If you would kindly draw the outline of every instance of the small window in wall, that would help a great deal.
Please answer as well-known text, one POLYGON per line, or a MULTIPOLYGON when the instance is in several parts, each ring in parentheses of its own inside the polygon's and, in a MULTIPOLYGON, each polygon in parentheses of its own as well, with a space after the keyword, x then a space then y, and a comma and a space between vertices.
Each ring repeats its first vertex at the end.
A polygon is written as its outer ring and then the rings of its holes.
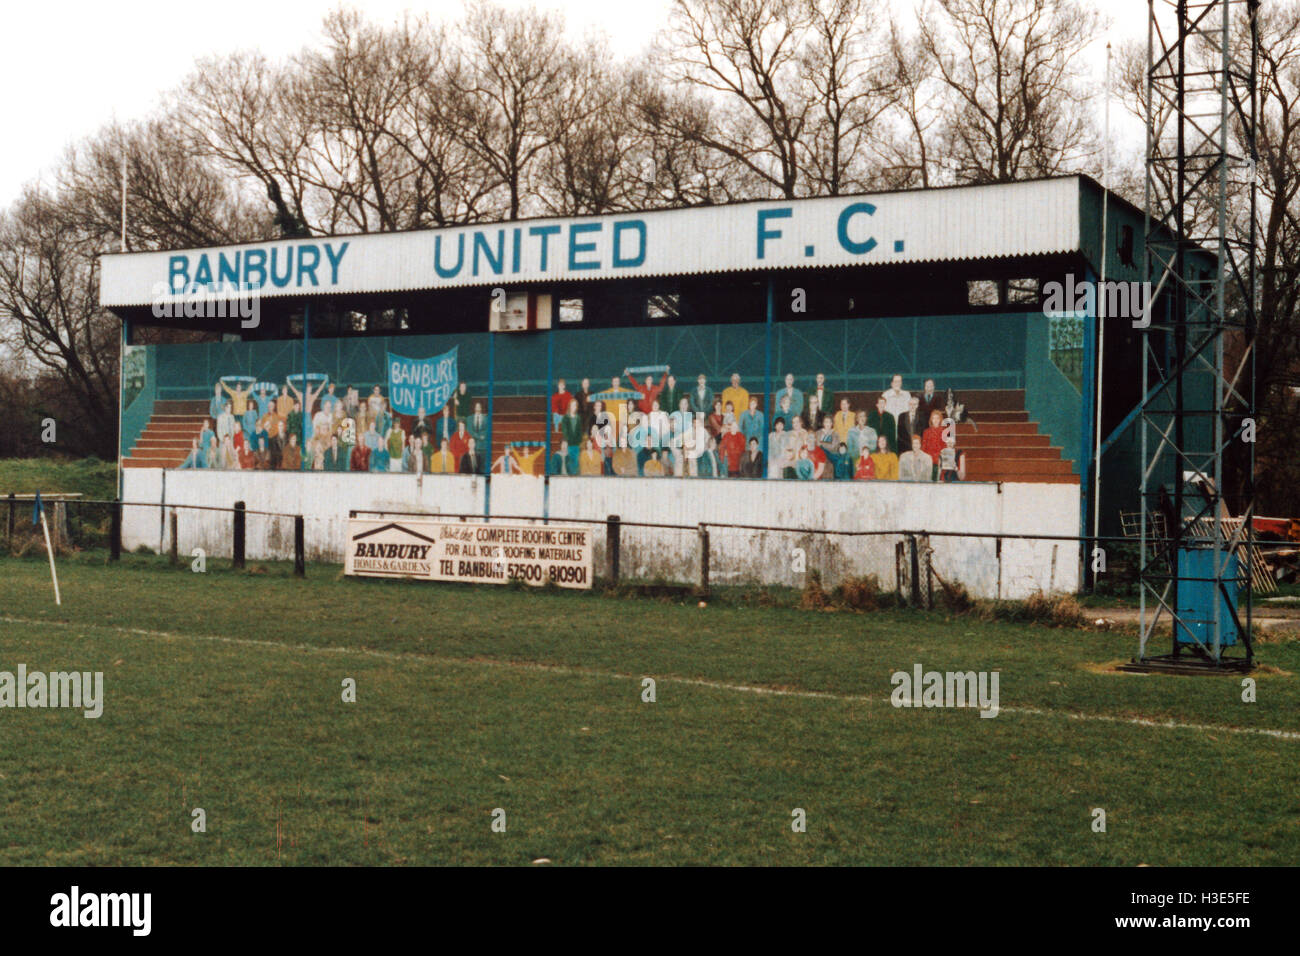
POLYGON ((354 332, 363 332, 367 331, 368 319, 366 313, 352 311, 345 316, 344 329, 354 332))
POLYGON ((1121 264, 1128 266, 1134 266, 1134 228, 1130 225, 1121 225, 1117 250, 1121 264))
POLYGON ((998 285, 995 280, 971 280, 967 282, 968 306, 994 306, 999 304, 998 285))
POLYGON ((1037 278, 1009 279, 1008 284, 1007 300, 1009 304, 1037 304, 1039 297, 1039 284, 1037 278))
POLYGON ((673 294, 653 295, 648 297, 646 301, 646 318, 652 320, 674 318, 680 316, 680 296, 674 292, 673 294))
POLYGON ((558 314, 560 323, 574 323, 583 321, 583 300, 579 298, 561 298, 559 302, 558 314))

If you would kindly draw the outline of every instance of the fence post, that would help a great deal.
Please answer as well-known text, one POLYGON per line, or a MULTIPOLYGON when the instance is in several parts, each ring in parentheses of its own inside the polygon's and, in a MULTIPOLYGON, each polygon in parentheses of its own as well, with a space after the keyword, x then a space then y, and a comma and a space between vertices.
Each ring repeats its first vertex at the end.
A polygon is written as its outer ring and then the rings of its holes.
POLYGON ((111 506, 110 535, 110 561, 120 561, 121 556, 122 522, 122 504, 120 499, 116 499, 111 506))
POLYGON ((908 544, 910 552, 910 576, 911 580, 910 595, 911 607, 920 607, 920 585, 919 560, 917 539, 914 534, 908 534, 908 544))
POLYGON ((702 596, 709 597, 710 589, 710 552, 709 533, 706 524, 702 523, 699 526, 699 537, 701 561, 700 586, 702 596))
POLYGON ((609 575, 612 582, 618 583, 620 570, 620 547, 621 543, 620 524, 620 516, 610 514, 607 518, 607 540, 606 544, 609 563, 609 575))
POLYGON ((7 540, 10 547, 12 549, 15 532, 16 508, 16 498, 15 493, 10 492, 8 496, 7 540))
POLYGON ((170 564, 174 566, 179 565, 178 544, 178 518, 176 510, 174 509, 170 512, 169 521, 170 541, 169 552, 170 564))
POLYGON ((295 515, 294 520, 294 575, 300 578, 305 577, 304 531, 305 523, 303 515, 295 515))
POLYGON ((246 506, 244 501, 237 501, 234 505, 233 532, 233 567, 238 570, 245 569, 245 510, 246 506))

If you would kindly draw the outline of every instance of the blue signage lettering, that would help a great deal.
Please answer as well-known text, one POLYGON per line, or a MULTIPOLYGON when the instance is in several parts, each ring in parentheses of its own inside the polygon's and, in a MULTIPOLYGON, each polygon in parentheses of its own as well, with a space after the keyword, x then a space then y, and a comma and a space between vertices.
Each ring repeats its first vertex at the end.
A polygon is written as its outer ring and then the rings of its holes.
POLYGON ((621 221, 613 225, 613 267, 618 268, 633 268, 641 266, 645 262, 647 251, 646 234, 646 225, 644 221, 639 219, 621 221), (635 256, 624 256, 622 250, 622 234, 626 231, 634 231, 638 237, 638 251, 635 256))
POLYGON ((775 209, 759 210, 757 214, 757 257, 760 261, 765 258, 765 245, 767 240, 782 237, 782 231, 778 229, 768 229, 767 224, 768 219, 790 218, 794 215, 791 207, 783 207, 775 209))
POLYGON ((868 215, 873 215, 875 211, 874 205, 866 202, 858 202, 845 207, 839 215, 837 227, 837 234, 840 245, 847 251, 856 255, 862 255, 871 251, 878 244, 872 236, 861 242, 854 242, 849 236, 848 230, 849 220, 855 215, 861 213, 868 215))

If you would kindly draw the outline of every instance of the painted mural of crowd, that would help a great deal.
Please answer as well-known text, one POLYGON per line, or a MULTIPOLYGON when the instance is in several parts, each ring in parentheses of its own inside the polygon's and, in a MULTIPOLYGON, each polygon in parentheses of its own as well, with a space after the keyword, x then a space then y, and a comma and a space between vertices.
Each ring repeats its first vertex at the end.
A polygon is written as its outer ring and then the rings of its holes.
POLYGON ((334 383, 304 384, 301 391, 288 379, 281 387, 217 381, 208 407, 209 416, 181 467, 250 470, 433 473, 487 473, 487 420, 483 402, 474 397, 463 381, 436 419, 431 421, 423 412, 412 420, 394 414, 379 386, 374 386, 364 395, 354 386, 340 391, 334 383))
MULTIPOLYGON (((854 408, 850 396, 835 397, 819 372, 802 390, 791 373, 770 399, 774 412, 770 430, 758 396, 746 390, 738 373, 717 393, 703 374, 685 386, 665 366, 657 382, 652 374, 639 381, 631 370, 611 379, 608 389, 594 391, 588 378, 572 393, 562 379, 548 401, 550 425, 559 436, 546 467, 549 474, 824 480, 964 481, 967 457, 956 445, 951 394, 940 393, 929 378, 915 394, 905 390, 898 374, 875 399, 873 408, 854 408)), ((206 420, 181 467, 232 470, 325 471, 480 474, 492 472, 540 474, 544 442, 513 443, 491 462, 488 411, 464 381, 432 419, 422 409, 414 419, 394 414, 379 385, 368 390, 304 381, 301 391, 290 378, 281 387, 239 380, 215 382, 206 420)))
POLYGON ((835 397, 820 372, 802 387, 789 373, 768 406, 774 409, 770 427, 758 395, 748 392, 739 374, 731 374, 729 384, 716 393, 703 373, 691 384, 678 381, 668 367, 637 380, 635 370, 613 378, 608 388, 593 392, 591 380, 585 378, 573 393, 561 379, 548 403, 552 426, 561 439, 549 467, 551 474, 793 479, 798 480, 889 480, 954 482, 966 479, 966 455, 956 444, 953 396, 937 391, 934 379, 926 379, 915 394, 904 389, 901 375, 893 375, 888 388, 875 397, 873 408, 855 408, 851 396, 835 397), (688 432, 703 449, 699 455, 686 452, 688 432))

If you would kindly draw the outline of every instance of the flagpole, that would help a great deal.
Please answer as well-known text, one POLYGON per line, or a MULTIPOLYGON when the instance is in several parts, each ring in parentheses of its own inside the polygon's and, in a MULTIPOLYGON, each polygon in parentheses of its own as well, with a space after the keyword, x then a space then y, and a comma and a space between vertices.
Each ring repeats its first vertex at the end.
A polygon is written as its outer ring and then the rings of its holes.
POLYGON ((1096 386, 1094 390, 1095 412, 1093 503, 1093 547, 1097 546, 1101 500, 1100 478, 1101 474, 1102 408, 1102 395, 1104 348, 1104 332, 1106 316, 1106 278, 1109 243, 1108 232, 1109 167, 1110 145, 1110 103, 1109 88, 1111 80, 1111 45, 1108 41, 1106 49, 1104 104, 1102 225, 1101 235, 1100 284, 1097 297, 1098 333, 1096 386))

